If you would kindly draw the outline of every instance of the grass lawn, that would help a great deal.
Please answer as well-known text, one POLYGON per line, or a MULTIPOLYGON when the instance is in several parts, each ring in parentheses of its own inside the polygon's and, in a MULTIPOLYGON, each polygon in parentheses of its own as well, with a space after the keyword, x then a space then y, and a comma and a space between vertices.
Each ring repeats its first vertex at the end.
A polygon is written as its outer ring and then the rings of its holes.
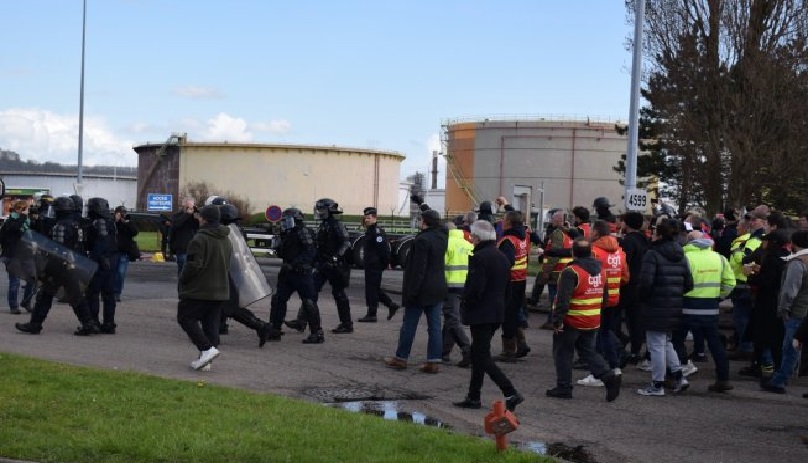
POLYGON ((135 236, 135 240, 138 244, 139 248, 142 252, 155 252, 160 250, 160 237, 158 232, 149 232, 141 231, 135 236))
POLYGON ((45 462, 125 462, 129 463, 176 462, 432 462, 441 463, 554 461, 534 454, 512 451, 497 456, 493 442, 440 429, 393 421, 330 408, 322 405, 195 382, 168 380, 136 373, 118 372, 70 366, 0 352, 0 457, 45 462))

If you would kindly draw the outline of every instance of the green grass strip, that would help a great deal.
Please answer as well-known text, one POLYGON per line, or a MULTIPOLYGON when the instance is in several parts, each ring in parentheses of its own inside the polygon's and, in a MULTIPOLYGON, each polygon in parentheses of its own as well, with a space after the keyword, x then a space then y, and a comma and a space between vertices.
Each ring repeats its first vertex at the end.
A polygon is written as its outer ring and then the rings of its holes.
POLYGON ((100 370, 73 366, 0 352, 0 457, 45 462, 125 462, 129 463, 180 462, 395 462, 442 463, 551 461, 537 455, 510 450, 498 455, 493 442, 440 429, 393 421, 340 410, 308 402, 196 382, 170 380, 137 373, 100 370))

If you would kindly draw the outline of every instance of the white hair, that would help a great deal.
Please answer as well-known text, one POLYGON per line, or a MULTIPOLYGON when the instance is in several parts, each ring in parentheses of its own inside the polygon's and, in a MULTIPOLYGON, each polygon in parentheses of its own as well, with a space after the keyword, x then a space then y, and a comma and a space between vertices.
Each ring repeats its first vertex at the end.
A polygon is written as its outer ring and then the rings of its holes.
POLYGON ((477 237, 481 241, 492 241, 496 240, 496 232, 493 226, 490 222, 483 220, 477 220, 471 224, 470 229, 470 234, 477 237))

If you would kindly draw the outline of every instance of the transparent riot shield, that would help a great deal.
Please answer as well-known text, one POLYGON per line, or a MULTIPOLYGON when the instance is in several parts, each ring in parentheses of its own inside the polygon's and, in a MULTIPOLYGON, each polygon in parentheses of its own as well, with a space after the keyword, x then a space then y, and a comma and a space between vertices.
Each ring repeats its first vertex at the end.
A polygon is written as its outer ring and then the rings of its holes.
POLYGON ((17 245, 14 257, 6 261, 7 270, 25 281, 31 281, 36 280, 40 286, 46 286, 55 292, 59 287, 63 287, 69 302, 80 299, 90 280, 98 267, 97 263, 82 255, 53 241, 38 233, 28 230, 17 245))
POLYGON ((229 236, 233 252, 231 259, 231 278, 239 294, 239 307, 243 308, 272 294, 272 290, 246 242, 240 229, 234 224, 229 224, 230 231, 229 236))

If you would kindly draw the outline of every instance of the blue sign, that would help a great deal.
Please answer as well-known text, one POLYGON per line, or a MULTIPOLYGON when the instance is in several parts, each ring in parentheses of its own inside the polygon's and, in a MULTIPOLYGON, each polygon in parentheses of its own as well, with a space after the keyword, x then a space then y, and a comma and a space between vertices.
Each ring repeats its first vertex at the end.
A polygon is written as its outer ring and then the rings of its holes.
POLYGON ((147 193, 147 211, 153 212, 171 212, 173 209, 173 196, 169 194, 147 193))

